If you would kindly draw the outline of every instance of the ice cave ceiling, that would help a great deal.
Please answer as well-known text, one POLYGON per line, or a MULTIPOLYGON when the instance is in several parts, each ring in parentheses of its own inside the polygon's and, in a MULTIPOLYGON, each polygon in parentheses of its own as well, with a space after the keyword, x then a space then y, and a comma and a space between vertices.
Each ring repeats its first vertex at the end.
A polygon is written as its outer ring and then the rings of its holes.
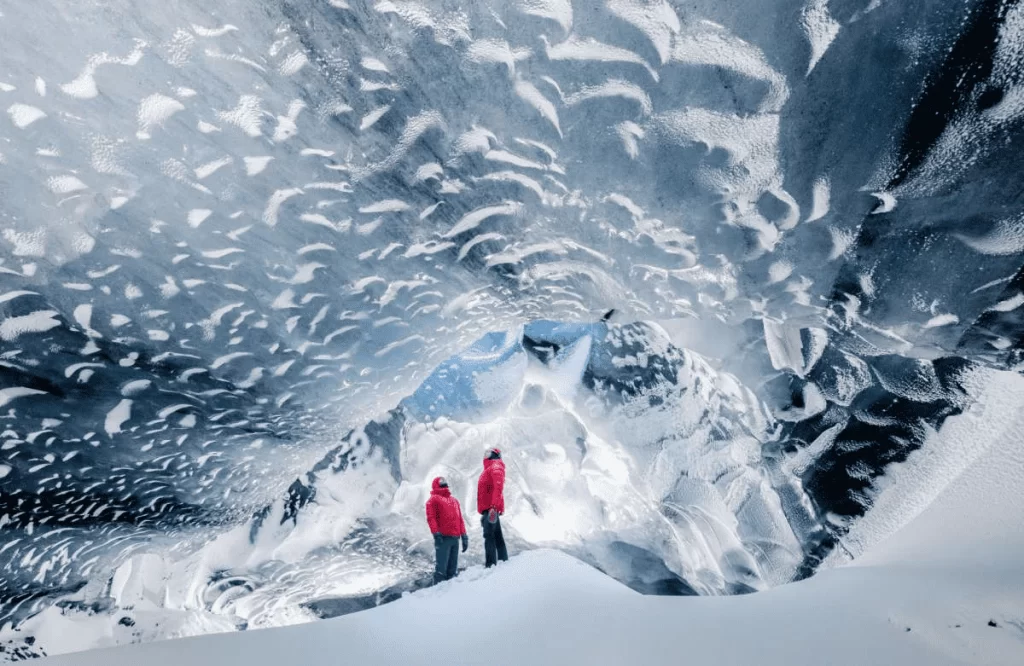
MULTIPOLYGON (((678 349, 661 355, 674 382, 688 349, 745 385, 775 423, 759 438, 771 455, 805 457, 781 469, 802 474, 816 517, 863 514, 875 479, 975 397, 961 379, 971 368, 1019 369, 1024 288, 1024 3, 1012 0, 603 0, 263 0, 175 0, 0 2, 0 554, 6 606, 82 579, 90 548, 116 554, 121 537, 236 523, 278 498, 349 432, 399 406, 438 366, 492 332, 517 331, 515 342, 540 359, 551 328, 518 328, 537 319, 590 325, 638 347, 603 376, 596 350, 583 383, 638 395, 621 368, 648 375, 646 338, 629 338, 636 321, 654 322, 678 349), (105 531, 106 537, 61 550, 61 529, 105 531)), ((825 549, 846 529, 838 520, 825 549)))

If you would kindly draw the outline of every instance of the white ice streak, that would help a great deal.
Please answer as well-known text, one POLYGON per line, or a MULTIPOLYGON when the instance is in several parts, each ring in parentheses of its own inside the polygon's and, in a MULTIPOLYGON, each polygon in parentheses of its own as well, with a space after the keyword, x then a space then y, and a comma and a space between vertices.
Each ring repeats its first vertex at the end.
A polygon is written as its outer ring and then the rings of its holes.
POLYGON ((14 290, 0 295, 0 304, 5 303, 24 296, 30 296, 34 295, 39 296, 38 292, 36 292, 25 290, 14 290))
POLYGON ((69 175, 51 177, 47 181, 47 186, 50 191, 56 194, 70 194, 88 189, 87 185, 81 181, 78 177, 69 175))
POLYGON ((121 389, 121 395, 125 397, 129 397, 140 394, 152 386, 152 381, 147 379, 141 379, 139 380, 132 380, 123 385, 121 389))
POLYGON ((218 369, 231 362, 241 358, 253 356, 252 352, 233 352, 216 358, 210 365, 210 369, 218 369))
POLYGON ((659 55, 661 64, 665 64, 669 59, 673 40, 681 31, 681 22, 675 10, 667 0, 608 0, 607 7, 610 12, 624 21, 633 25, 645 35, 659 55))
POLYGON ((195 169, 195 175, 198 180, 202 180, 210 176, 220 169, 233 163, 234 158, 230 156, 228 156, 203 164, 195 169))
POLYGON ((0 389, 0 407, 4 407, 16 399, 36 395, 47 395, 46 391, 24 387, 9 387, 0 389))
POLYGON ((928 329, 937 328, 956 324, 960 321, 958 316, 950 313, 936 315, 928 320, 923 326, 923 328, 928 329))
POLYGON ((125 66, 135 66, 141 61, 147 44, 140 40, 136 40, 134 49, 125 57, 119 58, 104 52, 90 57, 85 67, 76 79, 60 86, 62 91, 69 96, 79 99, 91 99, 99 96, 99 90, 95 78, 98 67, 109 64, 117 64, 125 66))
POLYGON ((499 39, 477 39, 470 44, 465 53, 467 59, 475 63, 482 63, 500 64, 505 66, 510 76, 514 74, 517 60, 529 57, 530 53, 529 49, 513 49, 506 40, 499 39))
POLYGON ((505 238, 501 234, 494 232, 490 232, 477 235, 463 245, 460 250, 456 261, 462 261, 475 246, 488 241, 496 241, 505 238))
POLYGON ((379 201, 359 208, 359 213, 369 214, 373 214, 395 212, 403 212, 410 208, 409 204, 401 200, 395 199, 388 199, 379 201))
POLYGON ((146 140, 150 138, 154 129, 162 127, 176 113, 185 110, 185 106, 176 99, 160 94, 154 94, 147 97, 140 102, 137 114, 139 128, 136 137, 141 140, 146 140))
POLYGON ((954 236, 972 249, 984 255, 1003 256, 1017 254, 1024 251, 1024 215, 1013 218, 999 220, 986 232, 979 234, 972 230, 968 233, 955 233, 954 236))
POLYGON ((801 25, 811 46, 811 55, 807 70, 808 76, 823 56, 840 31, 841 25, 831 15, 829 11, 828 0, 808 0, 801 14, 801 25))
POLYGON ((247 156, 243 158, 247 176, 254 176, 263 172, 274 158, 273 156, 247 156))
POLYGON ((229 33, 238 31, 239 28, 231 24, 226 24, 216 28, 208 28, 196 24, 192 24, 192 28, 196 35, 206 38, 215 38, 223 36, 229 33))
POLYGON ((642 87, 627 81, 614 79, 592 86, 583 86, 579 91, 566 95, 565 102, 567 106, 574 106, 587 101, 611 98, 620 98, 635 102, 639 108, 642 116, 647 116, 652 112, 653 106, 649 96, 642 87))
POLYGON ((1010 312, 1024 305, 1024 293, 1019 292, 1011 297, 1003 300, 994 305, 989 308, 990 311, 1001 312, 1010 312))
POLYGON ((37 107, 18 103, 10 106, 7 111, 12 123, 19 129, 25 129, 37 121, 47 117, 47 114, 37 107))
POLYGON ((278 69, 279 73, 285 76, 292 76, 298 73, 304 66, 308 64, 308 57, 301 51, 294 51, 283 60, 278 69))
POLYGON ((122 432, 122 427, 127 421, 131 419, 133 400, 125 398, 123 399, 107 413, 104 423, 104 428, 109 437, 113 437, 114 435, 122 432))
POLYGON ((276 117, 277 122, 272 139, 276 144, 287 140, 295 136, 298 132, 297 120, 301 112, 306 108, 306 104, 301 100, 296 99, 290 102, 286 115, 280 115, 276 117))
POLYGON ((882 214, 890 212, 895 209, 897 203, 897 199, 892 193, 882 191, 870 193, 878 200, 878 204, 876 206, 871 212, 871 214, 882 214))
POLYGON ((233 110, 216 112, 221 120, 237 127, 249 136, 255 138, 261 136, 262 100, 257 95, 242 95, 237 106, 233 110))
POLYGON ((269 199, 264 210, 261 218, 264 224, 273 227, 278 223, 279 215, 281 206, 289 199, 299 195, 303 194, 303 190, 299 188, 287 188, 280 190, 276 190, 269 199))
POLYGON ((386 64, 376 58, 368 56, 363 58, 360 63, 361 67, 369 71, 381 73, 389 73, 389 70, 386 64))
POLYGON ((25 315, 9 317, 0 322, 0 338, 6 342, 13 341, 22 335, 45 332, 62 325, 58 318, 60 313, 55 310, 43 310, 33 312, 25 315))
POLYGON ((360 131, 365 131, 377 123, 391 108, 391 104, 387 104, 376 107, 362 117, 359 127, 360 131))
POLYGON ((482 223, 490 218, 497 216, 515 216, 521 211, 523 206, 520 202, 512 201, 507 201, 501 204, 479 208, 463 216, 453 227, 443 234, 442 238, 451 238, 476 228, 482 223))
POLYGON ((561 60, 572 61, 602 63, 627 63, 641 66, 650 76, 654 82, 659 82, 659 75, 644 58, 634 52, 624 48, 600 42, 593 38, 582 38, 575 35, 570 36, 566 41, 553 45, 547 44, 546 35, 541 37, 545 41, 548 58, 557 61, 561 60))
POLYGON ((571 0, 515 0, 514 4, 517 9, 524 14, 552 20, 559 25, 567 35, 573 26, 573 9, 571 0))
POLYGON ((206 220, 211 216, 213 211, 209 209, 193 209, 188 212, 187 217, 187 223, 190 228, 198 228, 206 220))
POLYGON ((524 80, 517 80, 514 87, 516 94, 524 101, 532 107, 546 120, 551 124, 560 137, 562 135, 557 110, 554 105, 539 91, 535 85, 528 81, 524 80))
POLYGON ((809 222, 817 221, 827 215, 830 209, 830 182, 828 178, 824 177, 820 177, 813 183, 812 196, 812 204, 810 214, 806 221, 809 222))

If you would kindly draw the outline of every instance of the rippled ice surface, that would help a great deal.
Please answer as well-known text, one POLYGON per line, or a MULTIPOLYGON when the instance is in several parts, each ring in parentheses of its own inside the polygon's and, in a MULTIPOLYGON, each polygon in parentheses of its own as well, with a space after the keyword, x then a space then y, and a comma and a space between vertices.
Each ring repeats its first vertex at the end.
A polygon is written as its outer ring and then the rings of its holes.
POLYGON ((642 588, 715 593, 756 589, 812 573, 825 558, 851 557, 906 518, 897 501, 875 502, 892 476, 937 489, 963 461, 938 435, 946 418, 974 405, 995 371, 1020 369, 1024 195, 1020 183, 1024 5, 1000 0, 767 0, 763 2, 287 0, 159 3, 50 0, 0 5, 0 586, 5 656, 309 618, 308 601, 411 585, 428 566, 419 515, 423 481, 438 468, 471 478, 481 449, 498 437, 519 457, 517 545, 557 543, 642 588), (187 612, 161 625, 117 614, 140 600, 187 612), (905 472, 921 449, 946 470, 932 477, 905 472), (633 533, 601 506, 629 506, 633 533))

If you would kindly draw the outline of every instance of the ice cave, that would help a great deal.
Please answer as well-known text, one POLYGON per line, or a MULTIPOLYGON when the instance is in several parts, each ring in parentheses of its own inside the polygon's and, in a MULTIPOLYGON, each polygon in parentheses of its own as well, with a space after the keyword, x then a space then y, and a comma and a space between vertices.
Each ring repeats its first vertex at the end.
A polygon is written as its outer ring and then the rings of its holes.
POLYGON ((0 662, 40 659, 53 666, 360 664, 1024 664, 1024 0, 0 0, 0 662), (423 508, 439 475, 463 508, 469 541, 456 578, 433 584, 435 548, 423 508), (503 452, 506 561, 486 569, 477 495, 482 456, 494 446, 503 452))

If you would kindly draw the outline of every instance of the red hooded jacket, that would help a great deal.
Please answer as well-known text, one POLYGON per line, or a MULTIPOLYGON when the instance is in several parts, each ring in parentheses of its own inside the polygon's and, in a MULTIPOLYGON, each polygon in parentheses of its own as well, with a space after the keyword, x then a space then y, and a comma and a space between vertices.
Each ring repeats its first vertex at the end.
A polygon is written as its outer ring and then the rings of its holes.
POLYGON ((433 480, 431 495, 426 503, 426 514, 431 533, 457 537, 466 534, 466 530, 459 503, 457 499, 451 496, 449 488, 440 486, 440 476, 433 480))
POLYGON ((504 512, 504 506, 503 489, 505 477, 505 469, 504 462, 500 459, 485 459, 483 463, 484 469, 479 478, 478 485, 478 498, 477 507, 480 514, 484 514, 491 508, 496 509, 500 514, 504 512))

